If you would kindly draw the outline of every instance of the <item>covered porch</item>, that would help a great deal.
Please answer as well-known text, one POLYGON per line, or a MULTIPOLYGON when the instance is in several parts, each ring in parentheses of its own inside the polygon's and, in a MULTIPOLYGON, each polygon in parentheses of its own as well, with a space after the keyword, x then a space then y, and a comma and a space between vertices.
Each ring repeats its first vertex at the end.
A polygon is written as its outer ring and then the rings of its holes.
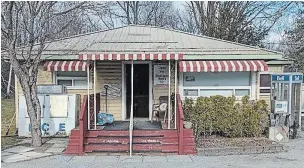
POLYGON ((86 72, 87 76, 87 84, 86 93, 82 95, 81 109, 79 115, 79 126, 71 132, 69 144, 65 153, 68 154, 82 154, 88 152, 122 152, 131 155, 134 153, 145 152, 192 154, 196 153, 193 132, 190 128, 189 130, 183 128, 183 115, 181 102, 178 93, 178 60, 182 59, 183 55, 175 53, 127 54, 110 54, 100 53, 89 54, 79 54, 79 60, 75 61, 50 61, 45 63, 44 69, 48 71, 79 71, 86 72), (113 123, 100 124, 99 114, 101 113, 110 114, 115 118, 113 123), (165 105, 163 110, 155 111, 157 106, 165 105), (185 139, 188 143, 183 143, 185 139))
MULTIPOLYGON (((144 121, 152 121, 157 120, 167 124, 168 129, 176 129, 176 93, 178 93, 178 60, 184 56, 176 53, 126 54, 112 53, 110 54, 100 53, 98 54, 80 54, 78 61, 49 61, 44 64, 44 70, 54 72, 55 76, 54 78, 55 84, 66 84, 65 80, 72 80, 68 77, 65 77, 63 71, 68 72, 72 71, 81 73, 82 77, 71 77, 74 80, 70 83, 80 83, 80 81, 85 84, 81 87, 81 96, 83 101, 84 95, 91 95, 88 101, 88 116, 90 116, 90 120, 88 123, 88 129, 93 130, 98 128, 98 114, 100 112, 113 115, 114 121, 131 121, 135 118, 144 121), (156 115, 154 110, 156 106, 161 104, 165 104, 165 110, 156 115)), ((69 86, 65 87, 70 90, 73 89, 75 94, 78 91, 73 88, 69 89, 69 86)))

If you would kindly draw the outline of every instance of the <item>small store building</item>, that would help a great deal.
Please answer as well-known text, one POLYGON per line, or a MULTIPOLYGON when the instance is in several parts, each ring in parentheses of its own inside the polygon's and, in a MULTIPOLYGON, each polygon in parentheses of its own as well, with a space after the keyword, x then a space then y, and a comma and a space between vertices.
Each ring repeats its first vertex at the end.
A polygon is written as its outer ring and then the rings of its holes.
MULTIPOLYGON (((37 85, 61 85, 65 89, 60 95, 78 95, 80 100, 73 103, 80 108, 72 108, 75 113, 69 120, 80 120, 73 123, 76 129, 71 129, 66 132, 72 139, 67 149, 68 153, 80 154, 84 152, 101 151, 144 151, 147 147, 145 143, 134 143, 140 140, 135 137, 142 134, 139 128, 130 133, 129 128, 135 127, 134 122, 139 121, 150 121, 156 119, 153 110, 155 104, 167 102, 167 114, 159 119, 162 121, 160 130, 142 133, 145 136, 161 134, 160 145, 152 146, 148 144, 150 150, 178 153, 182 154, 195 153, 192 130, 184 129, 181 122, 183 118, 180 102, 186 97, 195 99, 200 96, 208 96, 217 95, 241 97, 247 95, 253 100, 261 99, 270 100, 270 73, 283 72, 284 65, 291 63, 284 60, 281 53, 214 38, 196 35, 180 31, 157 27, 134 25, 103 31, 88 33, 57 40, 49 43, 42 57, 43 61, 39 69, 37 85), (121 128, 121 132, 115 133, 128 138, 121 140, 129 142, 125 144, 119 141, 120 145, 103 147, 95 145, 102 141, 97 137, 107 137, 103 139, 110 139, 109 135, 114 136, 114 132, 103 132, 104 127, 100 127, 97 123, 97 116, 99 111, 113 115, 115 121, 126 121, 128 130, 121 128)), ((17 92, 19 96, 16 96, 16 107, 20 106, 23 93, 21 87, 16 83, 17 92)), ((51 109, 48 116, 61 116, 60 108, 51 109)), ((52 107, 57 107, 59 99, 53 102, 52 107)), ((17 108, 17 114, 24 112, 17 108)), ((144 125, 140 125, 143 129, 147 130, 144 125)))

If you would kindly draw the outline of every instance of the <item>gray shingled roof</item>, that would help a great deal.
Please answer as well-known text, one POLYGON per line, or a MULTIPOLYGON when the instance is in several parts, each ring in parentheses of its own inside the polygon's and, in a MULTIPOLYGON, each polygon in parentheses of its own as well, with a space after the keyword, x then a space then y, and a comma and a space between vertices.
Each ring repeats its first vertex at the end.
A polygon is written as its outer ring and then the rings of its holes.
POLYGON ((43 53, 44 56, 49 58, 50 55, 52 59, 75 59, 79 53, 101 52, 105 52, 109 53, 114 52, 147 52, 151 53, 156 52, 167 52, 182 53, 186 55, 201 56, 205 55, 211 57, 214 55, 218 57, 222 57, 219 55, 249 55, 262 57, 267 55, 268 59, 282 58, 282 54, 277 52, 246 45, 209 37, 192 34, 175 30, 150 26, 132 25, 130 26, 122 27, 108 30, 89 33, 56 40, 48 44, 45 51, 43 53))

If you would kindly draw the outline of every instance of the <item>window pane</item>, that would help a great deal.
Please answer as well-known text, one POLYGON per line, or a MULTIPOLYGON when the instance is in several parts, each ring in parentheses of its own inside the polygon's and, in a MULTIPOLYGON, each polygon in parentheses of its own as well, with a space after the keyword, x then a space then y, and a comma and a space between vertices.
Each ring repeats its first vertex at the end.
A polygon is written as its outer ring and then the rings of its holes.
POLYGON ((235 92, 235 96, 243 96, 250 95, 250 90, 246 89, 236 89, 235 92))
POLYGON ((198 90, 194 89, 185 89, 184 92, 184 96, 198 96, 198 90))
POLYGON ((233 90, 222 90, 224 89, 220 90, 202 90, 204 89, 200 90, 200 96, 205 97, 220 95, 223 96, 232 96, 233 94, 233 90))
POLYGON ((85 77, 87 76, 87 72, 79 71, 58 71, 57 74, 58 77, 85 77))
POLYGON ((87 80, 74 80, 74 86, 87 86, 87 80))
POLYGON ((271 75, 269 74, 261 74, 260 77, 260 87, 271 87, 271 75))
POLYGON ((250 84, 250 72, 216 72, 218 73, 211 72, 201 73, 203 72, 196 73, 190 72, 192 73, 182 73, 184 74, 183 83, 184 86, 249 86, 250 84))
POLYGON ((58 80, 57 83, 58 85, 71 86, 72 86, 72 80, 58 80))

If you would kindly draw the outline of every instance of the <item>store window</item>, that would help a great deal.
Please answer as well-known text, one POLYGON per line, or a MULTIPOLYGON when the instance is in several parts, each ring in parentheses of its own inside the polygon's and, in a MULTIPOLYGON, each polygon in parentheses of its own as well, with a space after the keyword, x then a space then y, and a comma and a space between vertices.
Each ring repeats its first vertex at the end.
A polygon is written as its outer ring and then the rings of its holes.
POLYGON ((55 80, 56 84, 61 85, 63 85, 67 87, 67 89, 86 89, 88 86, 87 76, 87 72, 73 71, 65 71, 63 72, 55 72, 55 80))
POLYGON ((251 96, 251 72, 213 72, 199 73, 193 72, 195 73, 183 73, 183 91, 184 97, 201 97, 199 96, 208 97, 218 95, 227 96, 231 96, 242 97, 246 95, 251 96))

